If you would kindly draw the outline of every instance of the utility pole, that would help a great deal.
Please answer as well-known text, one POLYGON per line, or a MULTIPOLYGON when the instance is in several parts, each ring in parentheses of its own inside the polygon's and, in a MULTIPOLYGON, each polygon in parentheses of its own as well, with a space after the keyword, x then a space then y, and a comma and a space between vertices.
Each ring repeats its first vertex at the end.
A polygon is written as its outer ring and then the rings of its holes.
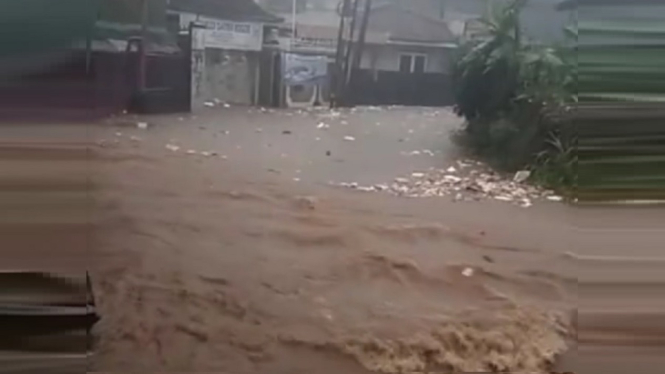
POLYGON ((372 4, 372 0, 365 0, 365 5, 363 13, 363 17, 362 22, 360 28, 360 32, 358 42, 356 46, 355 52, 353 56, 353 62, 350 68, 350 72, 345 82, 345 86, 349 85, 352 79, 353 71, 358 69, 360 65, 362 56, 364 49, 366 37, 371 10, 372 4))
POLYGON ((297 6, 298 0, 293 0, 292 3, 292 21, 291 28, 292 34, 289 49, 290 52, 294 44, 297 32, 297 15, 298 11, 297 6))
POLYGON ((142 0, 141 28, 141 39, 139 51, 139 67, 138 71, 139 79, 138 83, 139 91, 143 91, 146 87, 147 59, 148 33, 149 11, 149 0, 142 0))
POLYGON ((349 12, 350 4, 350 0, 343 0, 342 7, 340 14, 340 21, 338 33, 333 78, 331 84, 331 91, 333 95, 330 102, 331 107, 337 106, 340 92, 341 91, 340 87, 344 81, 342 76, 343 72, 341 64, 342 64, 342 60, 344 48, 343 39, 343 35, 345 27, 345 15, 349 12))
MULTIPOLYGON (((352 52, 354 48, 354 41, 356 25, 357 24, 358 8, 361 0, 353 0, 353 8, 351 17, 351 21, 348 42, 346 46, 346 53, 344 58, 343 67, 343 74, 345 82, 348 82, 349 76, 351 71, 350 66, 352 52)), ((344 97, 346 93, 346 87, 348 83, 345 83, 344 90, 341 97, 344 97)))

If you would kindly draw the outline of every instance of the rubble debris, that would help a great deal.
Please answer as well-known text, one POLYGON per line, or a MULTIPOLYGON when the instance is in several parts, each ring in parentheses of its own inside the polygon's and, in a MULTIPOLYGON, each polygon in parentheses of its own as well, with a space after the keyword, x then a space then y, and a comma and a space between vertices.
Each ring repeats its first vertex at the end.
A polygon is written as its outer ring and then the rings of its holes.
MULTIPOLYGON (((533 207, 535 201, 540 200, 563 201, 561 197, 555 195, 551 192, 538 187, 524 183, 517 183, 512 179, 504 177, 492 171, 484 171, 476 169, 469 169, 459 173, 455 167, 450 167, 443 169, 437 169, 431 168, 425 171, 419 171, 413 172, 406 177, 399 177, 394 179, 392 184, 388 185, 360 186, 356 183, 340 183, 339 186, 365 191, 385 192, 393 195, 407 197, 438 197, 449 196, 456 201, 477 201, 485 199, 507 202, 525 208, 533 207)), ((464 165, 474 165, 474 163, 465 162, 464 165)))
POLYGON ((527 170, 517 171, 513 179, 514 182, 518 183, 522 183, 529 179, 529 178, 531 175, 531 171, 527 170))

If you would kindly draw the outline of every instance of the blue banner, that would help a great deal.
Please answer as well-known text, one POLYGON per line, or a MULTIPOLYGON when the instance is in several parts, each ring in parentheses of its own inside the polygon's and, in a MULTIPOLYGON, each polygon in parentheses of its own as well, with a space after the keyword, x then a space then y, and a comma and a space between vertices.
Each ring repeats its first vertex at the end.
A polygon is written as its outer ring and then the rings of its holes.
POLYGON ((283 53, 283 81, 285 85, 316 85, 326 83, 328 78, 328 58, 325 56, 318 56, 302 55, 291 53, 283 53))

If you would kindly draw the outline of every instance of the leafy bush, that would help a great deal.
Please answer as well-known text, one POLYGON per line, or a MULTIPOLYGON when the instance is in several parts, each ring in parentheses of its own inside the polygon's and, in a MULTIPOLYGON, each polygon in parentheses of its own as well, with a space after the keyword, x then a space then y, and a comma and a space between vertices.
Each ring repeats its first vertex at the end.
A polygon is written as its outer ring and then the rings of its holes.
MULTIPOLYGON (((569 141, 562 139, 562 128, 568 117, 568 105, 576 99, 572 95, 576 79, 574 55, 567 46, 546 46, 524 40, 521 34, 519 16, 527 0, 514 0, 505 6, 493 8, 488 16, 482 20, 487 29, 485 36, 468 41, 460 46, 457 57, 453 65, 453 78, 456 113, 467 119, 464 133, 465 143, 482 155, 490 156, 496 166, 512 170, 530 165, 548 171, 539 174, 560 173, 566 174, 573 159, 569 141)), ((570 176, 541 178, 546 181, 560 180, 564 183, 568 183, 570 176)))

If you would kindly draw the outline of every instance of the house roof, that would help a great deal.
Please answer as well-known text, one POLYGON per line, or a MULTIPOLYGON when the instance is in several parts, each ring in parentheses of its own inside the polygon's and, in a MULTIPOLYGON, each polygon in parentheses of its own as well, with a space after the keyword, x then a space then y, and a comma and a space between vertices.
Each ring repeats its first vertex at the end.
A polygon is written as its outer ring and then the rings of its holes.
POLYGON ((442 20, 423 15, 404 8, 396 4, 384 4, 373 8, 370 18, 369 25, 369 31, 376 33, 385 33, 390 41, 432 43, 447 43, 454 42, 456 38, 446 23, 442 20))
POLYGON ((252 0, 169 0, 169 10, 193 13, 215 18, 237 21, 247 21, 269 23, 279 23, 283 21, 282 18, 270 13, 262 8, 252 0))

